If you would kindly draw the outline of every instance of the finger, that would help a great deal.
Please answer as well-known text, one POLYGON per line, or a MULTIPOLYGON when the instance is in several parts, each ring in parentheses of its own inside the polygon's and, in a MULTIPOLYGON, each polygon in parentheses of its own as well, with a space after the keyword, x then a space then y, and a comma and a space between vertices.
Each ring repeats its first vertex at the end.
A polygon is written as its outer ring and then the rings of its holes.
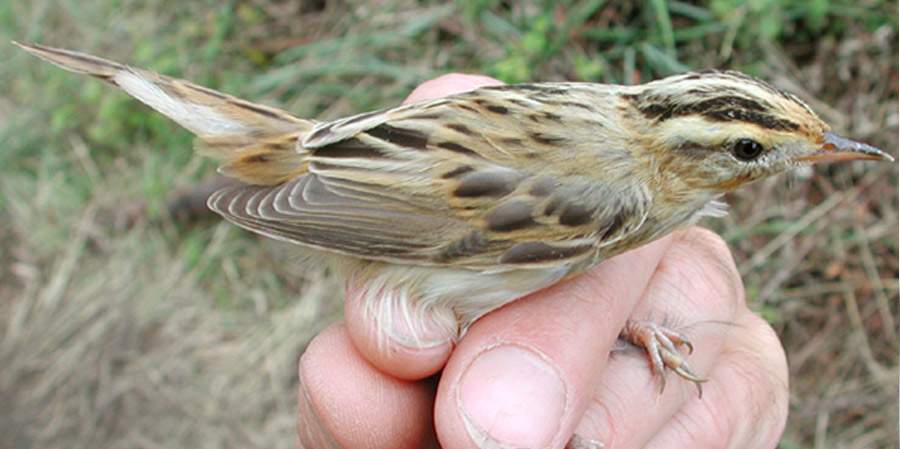
MULTIPOLYGON (((345 317, 348 330, 354 343, 364 357, 381 370, 399 378, 411 380, 422 379, 435 373, 443 367, 453 348, 457 330, 456 316, 448 310, 436 310, 425 313, 414 309, 415 298, 410 298, 402 291, 386 291, 380 287, 350 284, 345 304, 345 317), (378 289, 374 294, 371 289, 378 289)), ((498 80, 478 75, 449 74, 426 82, 415 89, 404 103, 427 100, 470 90, 485 85, 501 84, 498 80)))
POLYGON ((434 442, 431 415, 434 387, 428 381, 412 382, 402 381, 380 372, 364 360, 354 348, 343 325, 332 326, 321 333, 309 344, 299 364, 299 381, 298 433, 301 447, 312 449, 355 448, 388 449, 420 448, 434 442))
POLYGON ((587 404, 591 388, 631 310, 646 285, 669 242, 667 238, 609 260, 587 273, 510 304, 489 314, 474 324, 455 350, 445 369, 438 390, 435 423, 441 446, 449 449, 479 447, 486 448, 506 447, 529 448, 562 447, 570 437, 587 404))
MULTIPOLYGON (((716 234, 699 228, 693 228, 673 235, 673 241, 658 265, 639 304, 631 317, 664 325, 685 335, 696 349, 687 359, 694 371, 704 378, 718 361, 728 336, 739 330, 733 325, 737 311, 745 307, 741 280, 727 246, 716 234)), ((651 372, 645 352, 637 350, 616 351, 600 376, 588 411, 576 430, 581 437, 602 442, 607 448, 626 449, 642 448, 687 402, 700 399, 694 384, 670 372, 664 373, 668 379, 665 390, 661 394, 658 387, 661 378, 651 372)), ((708 382, 703 384, 703 402, 708 401, 708 382)))
POLYGON ((707 392, 702 400, 692 400, 647 444, 646 449, 660 449, 677 447, 708 448, 772 449, 777 446, 787 420, 789 391, 787 362, 782 346, 772 328, 763 320, 745 308, 736 323, 736 328, 709 376, 707 392))

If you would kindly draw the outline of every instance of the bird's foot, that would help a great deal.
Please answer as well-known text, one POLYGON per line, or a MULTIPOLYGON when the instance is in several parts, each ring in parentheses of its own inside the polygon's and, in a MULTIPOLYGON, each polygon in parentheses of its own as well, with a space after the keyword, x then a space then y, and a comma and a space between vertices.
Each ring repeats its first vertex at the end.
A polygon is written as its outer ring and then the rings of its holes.
POLYGON ((629 320, 620 335, 621 339, 644 350, 650 358, 652 372, 660 377, 660 394, 664 390, 666 383, 666 369, 670 369, 683 378, 692 382, 697 386, 698 394, 702 397, 702 383, 707 380, 694 373, 678 348, 684 346, 689 354, 693 352, 693 346, 683 334, 660 325, 647 321, 629 320))

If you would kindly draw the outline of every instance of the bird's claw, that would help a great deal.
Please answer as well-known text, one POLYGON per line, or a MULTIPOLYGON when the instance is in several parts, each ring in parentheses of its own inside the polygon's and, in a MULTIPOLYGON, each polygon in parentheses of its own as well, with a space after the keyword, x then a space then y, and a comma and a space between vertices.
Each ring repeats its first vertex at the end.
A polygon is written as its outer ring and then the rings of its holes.
POLYGON ((694 373, 678 348, 683 345, 689 354, 693 353, 694 347, 691 343, 683 334, 651 322, 643 321, 629 321, 622 333, 621 337, 628 342, 645 350, 649 357, 653 373, 659 376, 660 382, 660 395, 664 391, 666 384, 666 368, 670 369, 681 377, 694 383, 697 387, 699 396, 702 397, 702 383, 707 380, 694 373))

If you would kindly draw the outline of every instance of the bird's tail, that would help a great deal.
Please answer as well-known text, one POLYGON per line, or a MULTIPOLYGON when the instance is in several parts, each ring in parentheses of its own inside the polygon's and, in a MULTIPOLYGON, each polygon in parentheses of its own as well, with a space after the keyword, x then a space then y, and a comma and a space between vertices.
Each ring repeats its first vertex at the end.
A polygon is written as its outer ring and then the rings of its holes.
POLYGON ((305 172, 307 165, 304 154, 297 151, 296 142, 313 127, 314 122, 297 118, 281 110, 249 102, 182 80, 172 78, 82 53, 32 44, 14 43, 24 50, 69 71, 90 75, 114 85, 197 135, 198 139, 197 151, 223 161, 220 169, 222 173, 250 184, 269 185, 278 184, 305 172))

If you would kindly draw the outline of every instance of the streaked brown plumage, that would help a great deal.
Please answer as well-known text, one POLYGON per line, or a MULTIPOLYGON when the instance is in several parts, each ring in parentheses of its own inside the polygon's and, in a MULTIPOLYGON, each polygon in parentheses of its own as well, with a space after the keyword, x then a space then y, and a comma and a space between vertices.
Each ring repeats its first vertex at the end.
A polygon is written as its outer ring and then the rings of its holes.
MULTIPOLYGON (((217 191, 209 199, 209 207, 244 229, 307 247, 370 294, 369 309, 386 333, 392 329, 390 321, 401 315, 416 329, 416 314, 428 314, 455 335, 484 313, 709 215, 719 215, 725 210, 717 197, 744 184, 806 164, 827 160, 892 159, 878 149, 836 137, 804 102, 761 81, 736 72, 705 71, 679 75, 635 87, 581 83, 544 83, 486 87, 449 97, 323 122, 296 118, 280 110, 258 105, 185 82, 80 53, 34 45, 21 45, 27 51, 71 71, 92 75, 119 87, 198 135, 198 150, 222 161, 221 172, 246 184, 217 191)), ((669 367, 688 379, 698 381, 674 347, 687 342, 675 333, 650 326, 629 326, 625 336, 647 347, 646 337, 661 344, 651 350, 656 370, 669 367)), ((422 346, 430 342, 404 342, 422 346)))

